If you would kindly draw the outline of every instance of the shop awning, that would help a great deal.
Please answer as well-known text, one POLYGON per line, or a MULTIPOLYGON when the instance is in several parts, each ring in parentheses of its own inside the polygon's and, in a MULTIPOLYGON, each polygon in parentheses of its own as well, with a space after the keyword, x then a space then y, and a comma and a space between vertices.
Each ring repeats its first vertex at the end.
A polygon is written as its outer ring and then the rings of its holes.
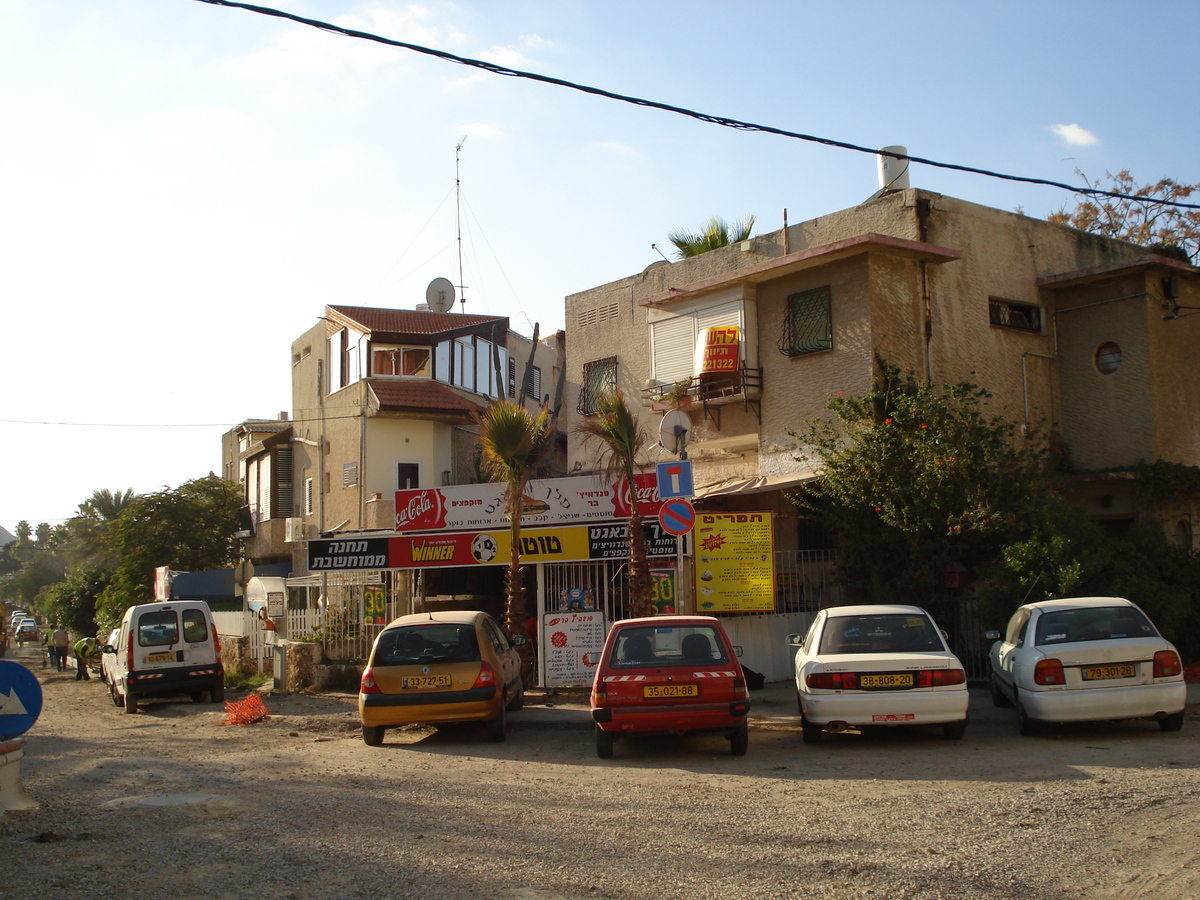
POLYGON ((697 500, 721 496, 754 494, 796 487, 815 480, 819 477, 817 473, 809 472, 767 476, 731 477, 697 487, 694 495, 697 500))

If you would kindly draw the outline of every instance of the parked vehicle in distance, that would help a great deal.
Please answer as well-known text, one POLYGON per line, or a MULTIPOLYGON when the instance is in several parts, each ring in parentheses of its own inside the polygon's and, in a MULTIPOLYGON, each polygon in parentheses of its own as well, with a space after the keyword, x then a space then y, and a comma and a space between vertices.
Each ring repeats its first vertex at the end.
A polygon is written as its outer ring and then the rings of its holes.
POLYGON ((717 618, 704 616, 655 616, 614 622, 601 652, 591 692, 591 714, 596 726, 596 748, 599 758, 612 757, 615 737, 632 735, 716 733, 728 738, 732 755, 745 755, 749 746, 747 717, 751 704, 737 652, 717 618))
POLYGON ((186 694, 195 702, 203 702, 206 693, 211 702, 219 703, 224 701, 224 672, 220 654, 220 643, 207 602, 198 600, 181 600, 137 605, 127 609, 118 628, 115 642, 102 646, 102 666, 109 665, 108 679, 113 703, 129 713, 136 713, 140 697, 186 694))
POLYGON ((860 605, 821 609, 803 638, 798 634, 788 635, 787 644, 796 648, 795 681, 804 743, 818 743, 825 729, 835 732, 876 726, 941 725, 945 738, 955 740, 964 737, 969 700, 964 667, 947 645, 945 638, 925 609, 904 605, 860 605))
POLYGON ((1183 725, 1186 690, 1179 654, 1137 605, 1124 598, 1089 597, 1048 600, 1024 605, 1014 613, 1003 636, 994 630, 986 634, 995 641, 989 653, 993 702, 999 707, 1015 707, 1020 734, 1035 734, 1038 724, 1154 717, 1163 731, 1179 731, 1183 725))
MULTIPOLYGON (((101 676, 104 683, 110 687, 110 696, 114 682, 113 673, 116 661, 116 653, 112 653, 102 652, 100 661, 101 667, 101 676)), ((111 646, 115 648, 119 643, 120 639, 120 629, 116 628, 111 631, 107 638, 106 646, 111 646)))
POLYGON ((36 622, 31 618, 26 618, 18 623, 15 631, 17 640, 19 644, 32 641, 36 643, 40 637, 36 622))
POLYGON ((358 705, 364 743, 372 747, 381 744, 387 729, 410 724, 483 723, 488 741, 504 741, 507 733, 506 712, 520 709, 525 700, 520 660, 516 647, 526 642, 524 635, 509 639, 491 615, 481 611, 447 611, 403 616, 391 622, 377 637, 361 679, 358 705))

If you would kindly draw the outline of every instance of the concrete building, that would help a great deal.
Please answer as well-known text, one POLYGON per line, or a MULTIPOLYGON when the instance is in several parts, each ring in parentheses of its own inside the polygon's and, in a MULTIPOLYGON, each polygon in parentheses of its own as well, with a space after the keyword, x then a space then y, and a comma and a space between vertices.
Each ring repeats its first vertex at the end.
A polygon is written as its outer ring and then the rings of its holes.
MULTIPOLYGON (((828 413, 824 405, 834 393, 861 394, 870 387, 876 354, 940 384, 970 380, 993 392, 995 412, 1052 432, 1086 473, 1076 481, 1076 499, 1092 516, 1118 530, 1140 517, 1153 516, 1178 543, 1196 546, 1197 497, 1177 497, 1149 504, 1140 500, 1123 468, 1154 460, 1200 465, 1200 382, 1189 373, 1200 346, 1200 319, 1186 310, 1200 307, 1200 269, 1145 248, 921 190, 907 189, 884 194, 857 206, 674 263, 656 262, 642 272, 566 297, 568 410, 575 421, 590 410, 595 392, 615 388, 641 404, 640 419, 654 434, 673 394, 686 394, 689 446, 701 507, 776 511, 775 550, 796 555, 823 546, 802 531, 781 492, 815 476, 793 431, 828 413), (735 344, 708 373, 697 368, 706 334, 710 353, 732 335, 735 344)), ((590 470, 593 450, 572 435, 567 452, 572 470, 590 470)), ((795 555, 777 563, 782 596, 806 563, 795 555)), ((656 447, 650 461, 675 458, 656 447)))

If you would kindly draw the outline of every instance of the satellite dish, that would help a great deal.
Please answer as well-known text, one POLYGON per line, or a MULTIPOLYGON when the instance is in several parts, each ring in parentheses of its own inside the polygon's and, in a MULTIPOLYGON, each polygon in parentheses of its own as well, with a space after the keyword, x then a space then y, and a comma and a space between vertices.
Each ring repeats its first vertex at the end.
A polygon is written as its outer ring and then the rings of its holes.
POLYGON ((447 279, 443 277, 437 277, 429 283, 426 293, 426 301, 430 310, 437 312, 446 312, 452 308, 455 298, 455 290, 453 284, 447 279))
POLYGON ((688 435, 691 429, 691 420, 687 414, 678 409, 674 409, 667 412, 662 418, 659 428, 659 441, 668 452, 678 455, 681 459, 686 458, 686 450, 688 435))

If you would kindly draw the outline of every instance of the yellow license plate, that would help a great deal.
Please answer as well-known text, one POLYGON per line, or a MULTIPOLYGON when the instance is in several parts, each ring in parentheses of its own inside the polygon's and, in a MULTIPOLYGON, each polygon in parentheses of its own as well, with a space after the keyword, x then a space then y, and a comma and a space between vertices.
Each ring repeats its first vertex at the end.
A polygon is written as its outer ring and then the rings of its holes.
POLYGON ((411 676, 403 678, 403 687, 408 688, 422 689, 446 687, 451 686, 451 676, 442 674, 444 675, 429 675, 411 676))
POLYGON ((653 699, 687 697, 699 697, 699 686, 695 684, 673 684, 671 685, 656 685, 643 687, 643 699, 653 699))
POLYGON ((858 681, 861 688, 913 687, 914 679, 912 673, 889 673, 877 675, 860 675, 858 681))
POLYGON ((1087 681, 1096 680, 1134 677, 1136 673, 1135 666, 1131 664, 1120 664, 1122 665, 1099 666, 1081 669, 1083 680, 1087 681))
POLYGON ((146 663, 153 663, 170 662, 174 660, 175 656, 174 652, 162 652, 160 653, 147 654, 145 658, 146 663))

